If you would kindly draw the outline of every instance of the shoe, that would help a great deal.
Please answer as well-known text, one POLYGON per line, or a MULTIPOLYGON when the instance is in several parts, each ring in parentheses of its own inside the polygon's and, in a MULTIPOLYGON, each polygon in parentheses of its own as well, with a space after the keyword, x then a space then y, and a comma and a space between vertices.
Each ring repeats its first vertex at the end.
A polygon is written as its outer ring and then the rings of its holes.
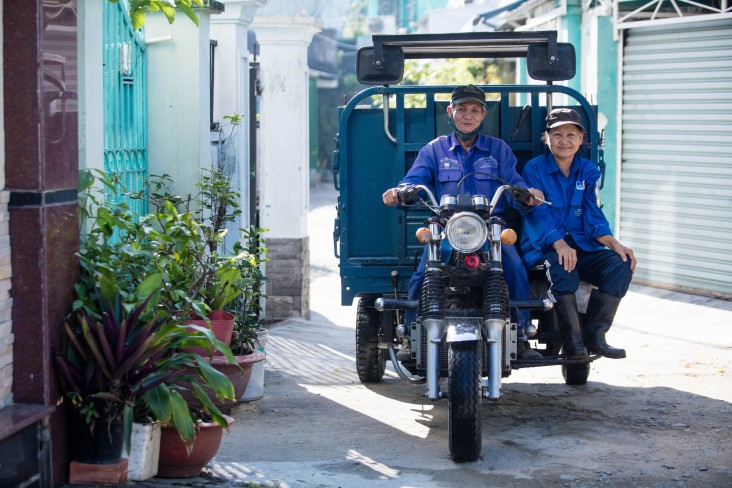
POLYGON ((598 353, 605 357, 615 359, 621 359, 626 357, 626 352, 624 349, 611 346, 607 344, 605 336, 612 324, 621 299, 592 289, 589 301, 586 315, 585 316, 585 329, 587 337, 587 349, 593 353, 598 353))
POLYGON ((518 357, 521 359, 542 359, 543 355, 529 346, 528 343, 518 343, 518 357))

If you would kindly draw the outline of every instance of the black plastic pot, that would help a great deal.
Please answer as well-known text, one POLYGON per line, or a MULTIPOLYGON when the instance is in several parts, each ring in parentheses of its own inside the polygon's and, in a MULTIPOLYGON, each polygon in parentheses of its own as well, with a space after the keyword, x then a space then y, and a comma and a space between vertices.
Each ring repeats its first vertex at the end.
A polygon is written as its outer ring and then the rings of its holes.
POLYGON ((97 421, 93 432, 83 418, 73 415, 71 436, 73 459, 82 463, 97 464, 114 464, 121 460, 124 443, 123 424, 121 420, 108 421, 103 419, 97 421))

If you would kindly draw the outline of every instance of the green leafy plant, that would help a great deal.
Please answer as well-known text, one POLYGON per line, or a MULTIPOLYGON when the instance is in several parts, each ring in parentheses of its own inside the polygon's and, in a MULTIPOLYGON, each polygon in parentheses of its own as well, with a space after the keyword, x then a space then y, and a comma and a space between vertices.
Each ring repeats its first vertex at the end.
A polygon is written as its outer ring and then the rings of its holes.
MULTIPOLYGON (((166 17, 170 23, 174 23, 175 14, 177 9, 181 10, 194 24, 198 26, 199 22, 198 18, 193 9, 193 6, 203 7, 204 3, 203 0, 130 0, 128 7, 134 30, 140 29, 144 25, 147 12, 162 12, 166 17)), ((117 3, 119 0, 108 0, 113 3, 117 3)))
POLYGON ((215 421, 224 423, 225 419, 210 401, 206 391, 213 390, 217 397, 232 398, 233 390, 230 381, 199 356, 185 351, 192 347, 205 349, 211 354, 218 350, 231 362, 236 363, 228 345, 216 340, 209 328, 182 324, 184 317, 165 307, 160 298, 172 287, 166 278, 171 258, 168 252, 171 246, 185 248, 190 241, 198 241, 205 248, 206 244, 192 229, 196 228, 195 219, 189 216, 179 216, 173 207, 167 211, 175 215, 166 233, 156 227, 162 217, 154 213, 139 215, 131 210, 123 197, 142 198, 143 194, 131 195, 123 190, 117 175, 106 175, 101 172, 83 171, 80 176, 80 211, 82 223, 79 257, 79 279, 75 286, 73 311, 65 326, 65 340, 56 356, 56 362, 64 391, 75 411, 81 414, 93 430, 100 420, 124 419, 128 428, 132 418, 148 417, 173 424, 185 440, 193 440, 196 411, 188 408, 179 391, 188 387, 215 421))
MULTIPOLYGON (((181 197, 172 190, 172 181, 168 175, 152 176, 148 182, 149 201, 157 208, 146 222, 150 223, 148 235, 158 247, 156 254, 165 277, 165 287, 162 300, 165 307, 187 313, 191 310, 203 318, 212 310, 222 310, 242 293, 240 285, 242 279, 240 262, 247 257, 246 253, 229 254, 223 251, 223 244, 227 231, 225 223, 233 220, 233 214, 221 215, 211 203, 212 198, 222 198, 215 195, 222 188, 231 188, 222 175, 216 171, 205 172, 198 186, 200 191, 196 196, 181 197)), ((224 193, 227 202, 234 198, 224 193)))
MULTIPOLYGON (((82 309, 71 316, 64 324, 64 339, 55 360, 64 394, 78 415, 82 416, 92 431, 105 422, 123 421, 126 443, 128 447, 136 406, 145 405, 157 420, 172 424, 187 442, 195 438, 195 421, 185 400, 177 390, 182 380, 191 386, 191 392, 200 402, 204 411, 218 423, 228 426, 225 418, 207 395, 206 388, 213 390, 220 399, 234 399, 234 390, 228 378, 216 370, 198 354, 185 352, 190 347, 209 347, 213 343, 231 362, 235 361, 227 345, 216 340, 208 328, 180 326, 156 309, 156 294, 152 295, 127 312, 120 294, 109 296, 102 295, 102 316, 100 321, 82 309)), ((156 279, 143 281, 143 286, 150 286, 156 279)))
POLYGON ((262 234, 266 230, 257 228, 253 228, 249 230, 242 230, 243 239, 235 244, 234 251, 238 254, 244 253, 247 257, 238 262, 242 278, 239 285, 242 289, 242 293, 227 306, 227 311, 233 313, 236 319, 236 323, 230 346, 234 355, 243 355, 251 353, 257 344, 257 332, 259 328, 260 313, 262 309, 261 303, 265 296, 262 290, 266 278, 262 274, 261 264, 269 260, 265 256, 267 252, 262 234))

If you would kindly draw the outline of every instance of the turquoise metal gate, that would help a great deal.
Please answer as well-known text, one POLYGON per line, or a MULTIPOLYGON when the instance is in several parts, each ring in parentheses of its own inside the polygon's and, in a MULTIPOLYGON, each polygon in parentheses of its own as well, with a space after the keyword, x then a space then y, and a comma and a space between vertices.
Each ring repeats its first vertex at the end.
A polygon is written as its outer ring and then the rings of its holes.
MULTIPOLYGON (((103 77, 104 89, 104 166, 105 172, 118 174, 124 187, 133 192, 141 191, 147 174, 147 76, 146 47, 140 31, 134 32, 125 1, 113 3, 104 1, 104 73, 103 77)), ((143 198, 126 201, 137 214, 147 213, 147 203, 143 198)))

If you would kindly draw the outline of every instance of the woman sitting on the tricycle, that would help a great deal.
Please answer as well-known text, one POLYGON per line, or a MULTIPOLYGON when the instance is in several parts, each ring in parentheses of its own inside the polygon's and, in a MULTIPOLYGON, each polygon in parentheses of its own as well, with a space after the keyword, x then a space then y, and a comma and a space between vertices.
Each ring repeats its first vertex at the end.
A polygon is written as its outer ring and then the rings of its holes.
POLYGON ((529 186, 541 190, 551 205, 540 205, 524 216, 521 237, 521 248, 524 261, 529 269, 543 262, 550 285, 549 292, 555 304, 559 326, 563 337, 563 351, 569 358, 578 359, 597 353, 609 358, 625 358, 625 350, 607 345, 605 335, 611 326, 621 299, 627 292, 637 262, 632 251, 614 238, 608 223, 596 199, 596 186, 601 175, 593 161, 580 157, 577 153, 584 140, 584 128, 579 114, 572 109, 559 108, 551 111, 547 118, 545 139, 550 151, 527 162, 522 175, 529 186), (596 286, 591 293, 584 321, 580 320, 575 293, 581 280, 596 286))

